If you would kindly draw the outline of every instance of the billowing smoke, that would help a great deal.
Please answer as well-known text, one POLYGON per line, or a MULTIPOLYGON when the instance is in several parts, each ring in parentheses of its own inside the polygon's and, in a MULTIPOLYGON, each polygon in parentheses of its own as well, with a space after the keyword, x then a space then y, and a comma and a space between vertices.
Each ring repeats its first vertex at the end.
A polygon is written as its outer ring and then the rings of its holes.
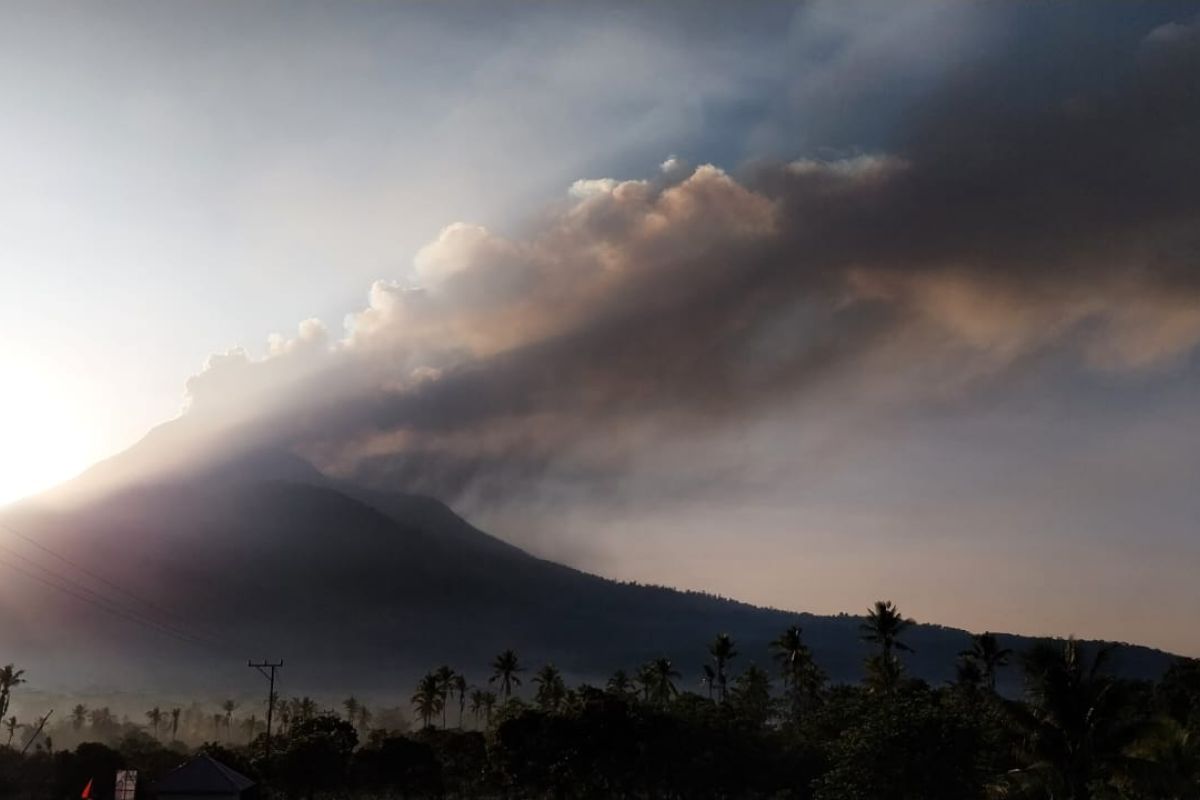
POLYGON ((1056 92, 984 63, 963 67, 914 108, 887 151, 743 164, 735 172, 671 159, 646 180, 583 180, 518 234, 507 235, 455 222, 418 252, 407 280, 376 282, 366 308, 348 318, 344 335, 330 335, 318 321, 305 322, 294 339, 273 339, 267 357, 255 361, 239 350, 215 358, 189 383, 187 421, 249 441, 289 447, 331 473, 486 504, 553 480, 602 490, 666 442, 696 441, 758 418, 803 414, 805 399, 834 385, 844 394, 926 403, 948 392, 983 391, 1037 359, 1061 358, 1080 369, 1121 373, 1154 370, 1186 356, 1200 340, 1200 42, 1196 25, 1174 24, 1149 31, 1135 52, 1121 54, 1100 89, 1080 83, 1056 92))

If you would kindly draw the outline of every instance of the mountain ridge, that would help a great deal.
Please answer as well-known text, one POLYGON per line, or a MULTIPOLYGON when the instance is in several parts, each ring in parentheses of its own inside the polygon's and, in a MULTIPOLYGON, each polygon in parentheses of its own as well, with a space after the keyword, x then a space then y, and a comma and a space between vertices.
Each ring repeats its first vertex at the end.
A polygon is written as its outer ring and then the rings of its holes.
MULTIPOLYGON (((371 488, 328 477, 291 453, 248 449, 225 459, 205 462, 65 507, 31 501, 0 512, 0 518, 47 549, 22 551, 28 559, 56 552, 178 617, 162 616, 90 580, 89 588, 180 630, 219 647, 199 656, 193 643, 151 632, 31 581, 0 584, 0 614, 21 607, 39 608, 52 625, 11 625, 7 656, 66 685, 81 677, 92 685, 117 678, 203 689, 234 680, 243 682, 244 658, 269 652, 287 658, 293 687, 316 691, 336 678, 359 691, 396 689, 438 662, 483 672, 495 653, 512 646, 530 666, 550 660, 576 679, 599 680, 610 671, 666 654, 689 678, 705 660, 705 646, 717 633, 728 632, 738 640, 743 664, 769 662, 767 643, 789 625, 800 624, 818 663, 836 681, 857 681, 868 648, 858 638, 859 615, 822 615, 765 607, 701 592, 616 581, 538 557, 480 530, 437 499, 371 488), (83 670, 61 669, 62 663, 86 664, 83 670)), ((915 652, 906 656, 910 674, 933 682, 952 680, 956 654, 968 645, 966 631, 923 622, 905 636, 915 652)), ((1156 678, 1173 657, 1163 651, 1119 642, 1117 668, 1134 678, 1156 678)), ((1036 638, 1002 633, 1002 643, 1020 650, 1036 638)), ((60 574, 82 577, 59 562, 60 574)), ((1014 690, 1015 669, 1002 682, 1014 690)))

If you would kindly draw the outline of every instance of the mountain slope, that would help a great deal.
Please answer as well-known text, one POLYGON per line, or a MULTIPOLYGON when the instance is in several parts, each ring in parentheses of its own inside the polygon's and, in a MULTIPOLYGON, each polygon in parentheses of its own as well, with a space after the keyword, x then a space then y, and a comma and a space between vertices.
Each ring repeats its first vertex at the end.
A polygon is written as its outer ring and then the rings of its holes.
MULTIPOLYGON (((289 690, 404 692, 417 674, 445 662, 481 681, 493 654, 512 646, 529 666, 550 660, 575 677, 598 678, 618 667, 631 668, 651 657, 669 655, 685 675, 684 685, 696 688, 706 644, 718 632, 730 632, 739 642, 738 666, 768 663, 767 643, 789 624, 801 624, 820 664, 836 680, 857 680, 866 647, 858 640, 858 617, 823 617, 756 607, 712 596, 614 582, 532 556, 476 529, 435 499, 376 491, 331 481, 292 457, 258 453, 157 482, 138 484, 64 510, 32 502, 7 510, 1 519, 24 538, 7 537, 1 554, 0 611, 7 635, 1 659, 17 661, 52 684, 153 690, 211 690, 245 683, 245 658, 283 657, 289 690), (97 596, 117 605, 104 610, 97 596)), ((967 645, 965 632, 922 624, 906 638, 916 651, 906 659, 911 672, 934 682, 952 678, 955 655, 967 645)), ((1133 676, 1156 676, 1170 659, 1158 651, 1128 646, 1119 655, 1119 668, 1133 676)), ((1021 647, 1028 643, 1011 636, 1008 646, 1021 647)))

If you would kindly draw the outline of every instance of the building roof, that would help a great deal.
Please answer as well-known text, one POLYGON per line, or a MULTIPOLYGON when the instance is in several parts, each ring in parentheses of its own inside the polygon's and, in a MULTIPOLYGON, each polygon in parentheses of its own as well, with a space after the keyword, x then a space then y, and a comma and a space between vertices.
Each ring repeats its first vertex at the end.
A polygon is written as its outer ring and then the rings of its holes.
POLYGON ((155 790, 159 795, 182 794, 238 794, 254 786, 254 782, 245 776, 207 755, 202 753, 169 773, 156 783, 155 790))

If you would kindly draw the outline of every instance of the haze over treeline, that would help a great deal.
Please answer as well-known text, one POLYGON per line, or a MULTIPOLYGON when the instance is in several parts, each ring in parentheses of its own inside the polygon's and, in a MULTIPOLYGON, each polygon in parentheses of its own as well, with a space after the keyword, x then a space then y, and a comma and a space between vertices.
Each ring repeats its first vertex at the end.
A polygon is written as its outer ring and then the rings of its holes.
MULTIPOLYGON (((1200 757, 1194 738, 1200 718, 1200 660, 1178 659, 1153 680, 1132 680, 1111 673, 1114 648, 1090 646, 1073 639, 1037 642, 1019 651, 1005 646, 1013 640, 982 632, 955 656, 955 680, 936 688, 909 673, 914 625, 893 602, 877 601, 858 624, 858 636, 869 646, 859 683, 833 685, 815 661, 803 628, 792 624, 757 653, 725 632, 703 646, 699 687, 667 656, 654 657, 632 670, 616 669, 601 683, 575 682, 552 662, 536 667, 510 647, 465 672, 445 663, 429 670, 415 684, 407 707, 376 707, 351 694, 332 704, 308 696, 274 697, 265 727, 255 704, 227 698, 217 703, 157 704, 131 719, 103 706, 73 705, 67 717, 47 726, 49 713, 20 726, 15 715, 4 720, 9 737, 0 754, 0 795, 68 796, 87 779, 83 795, 109 796, 103 779, 94 792, 95 775, 136 768, 143 784, 152 786, 192 752, 260 781, 259 795, 289 797, 612 797, 766 797, 829 800, 1039 798, 1155 800, 1192 797, 1200 784, 1200 757), (997 692, 1004 678, 1020 676, 1020 698, 997 692)), ((11 664, 0 669, 0 718, 24 683, 25 672, 11 664)))

